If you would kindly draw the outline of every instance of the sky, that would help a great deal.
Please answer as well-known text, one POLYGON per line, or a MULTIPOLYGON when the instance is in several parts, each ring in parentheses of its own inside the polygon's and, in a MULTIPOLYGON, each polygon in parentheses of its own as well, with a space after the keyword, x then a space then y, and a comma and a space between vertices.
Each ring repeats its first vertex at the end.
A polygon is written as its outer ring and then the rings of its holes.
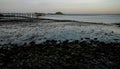
POLYGON ((53 13, 59 11, 63 12, 64 13, 120 13, 120 0, 0 0, 0 12, 36 12, 49 13, 53 13))

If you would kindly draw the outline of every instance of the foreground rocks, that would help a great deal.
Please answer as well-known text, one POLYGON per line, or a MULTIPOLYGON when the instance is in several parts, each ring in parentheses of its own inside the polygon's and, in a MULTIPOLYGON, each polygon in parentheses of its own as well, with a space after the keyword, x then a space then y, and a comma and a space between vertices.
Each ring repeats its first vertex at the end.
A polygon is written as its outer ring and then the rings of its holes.
POLYGON ((14 44, 5 45, 0 48, 0 69, 36 69, 120 69, 120 43, 106 43, 92 40, 88 42, 89 41, 83 41, 81 42, 77 40, 70 42, 67 40, 62 42, 54 40, 47 40, 47 41, 40 44, 35 44, 35 42, 31 42, 30 45, 26 45, 26 42, 24 45, 20 46, 18 46, 14 44))

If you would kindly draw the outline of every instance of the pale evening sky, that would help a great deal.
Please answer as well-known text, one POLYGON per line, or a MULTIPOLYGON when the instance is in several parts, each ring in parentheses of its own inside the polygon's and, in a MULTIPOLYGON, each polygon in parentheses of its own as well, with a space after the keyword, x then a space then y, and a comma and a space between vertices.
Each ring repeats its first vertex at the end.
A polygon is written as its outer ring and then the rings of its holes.
POLYGON ((120 0, 0 0, 0 12, 40 12, 51 13, 49 12, 53 13, 51 12, 61 11, 65 13, 120 13, 120 0))

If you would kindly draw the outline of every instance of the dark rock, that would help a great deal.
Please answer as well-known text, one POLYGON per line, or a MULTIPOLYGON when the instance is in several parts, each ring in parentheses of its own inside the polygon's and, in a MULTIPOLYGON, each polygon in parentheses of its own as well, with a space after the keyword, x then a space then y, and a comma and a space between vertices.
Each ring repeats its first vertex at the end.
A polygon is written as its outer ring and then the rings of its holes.
POLYGON ((101 42, 93 40, 89 41, 91 42, 85 41, 81 41, 77 40, 70 42, 68 41, 70 40, 66 40, 64 41, 58 42, 55 40, 48 40, 40 44, 35 44, 34 40, 27 45, 26 42, 24 45, 20 46, 13 44, 5 45, 0 48, 0 69, 29 69, 27 68, 36 69, 106 69, 113 68, 118 69, 120 68, 119 63, 120 65, 120 43, 109 43, 101 42))

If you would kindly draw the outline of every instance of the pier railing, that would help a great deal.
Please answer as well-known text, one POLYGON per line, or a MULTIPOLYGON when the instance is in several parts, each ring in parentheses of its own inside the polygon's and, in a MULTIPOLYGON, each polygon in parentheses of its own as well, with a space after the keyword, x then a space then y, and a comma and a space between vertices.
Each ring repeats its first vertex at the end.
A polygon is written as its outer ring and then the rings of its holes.
POLYGON ((0 13, 0 15, 3 15, 1 16, 0 17, 9 17, 7 18, 13 17, 15 17, 18 18, 16 17, 20 18, 18 17, 27 18, 36 18, 37 17, 35 13, 0 13))
POLYGON ((0 22, 28 22, 39 21, 39 20, 38 16, 34 13, 0 13, 0 22))

